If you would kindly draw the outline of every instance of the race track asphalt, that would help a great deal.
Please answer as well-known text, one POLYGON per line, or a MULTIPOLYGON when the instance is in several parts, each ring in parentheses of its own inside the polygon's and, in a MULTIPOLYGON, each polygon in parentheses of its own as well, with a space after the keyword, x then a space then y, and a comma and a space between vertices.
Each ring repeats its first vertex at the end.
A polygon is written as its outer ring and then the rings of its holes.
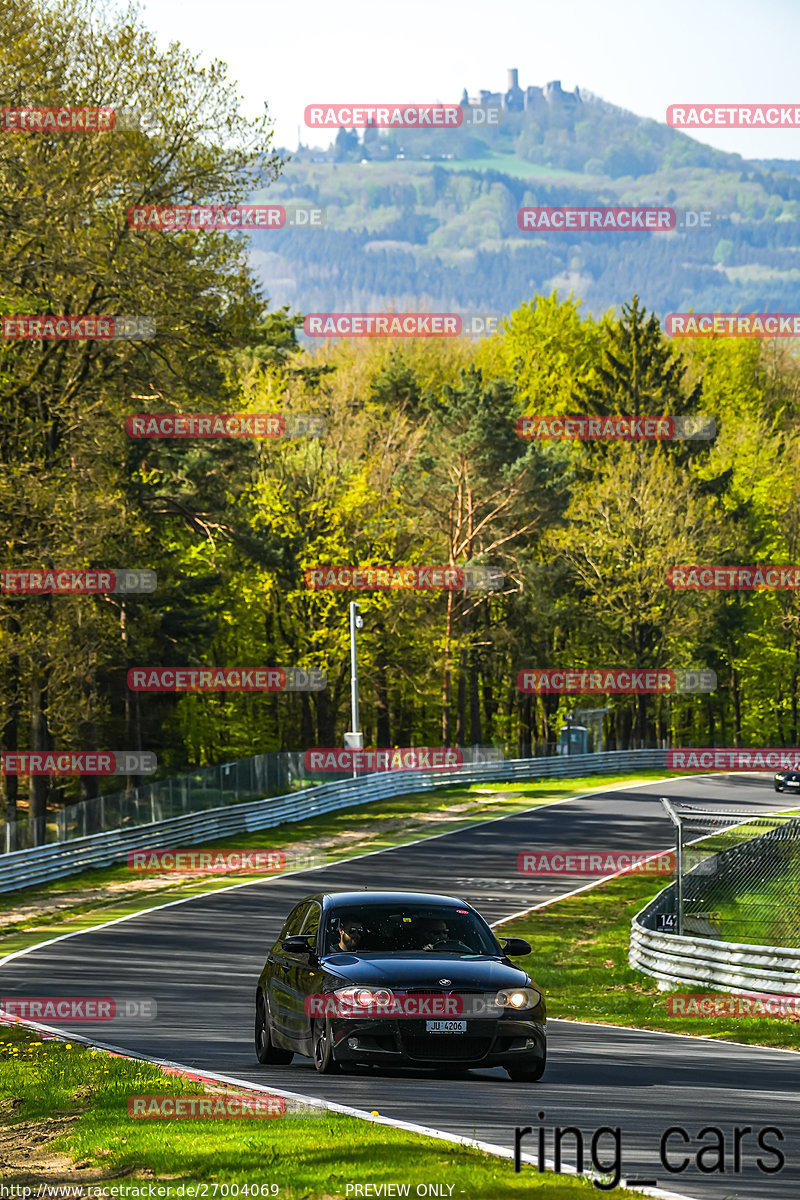
MULTIPOLYGON (((308 892, 367 886, 439 892, 464 897, 493 922, 586 884, 587 877, 524 878, 517 873, 517 852, 538 846, 651 851, 671 848, 674 833, 657 797, 721 808, 785 808, 766 777, 735 775, 685 778, 596 793, 320 869, 230 889, 152 911, 96 931, 66 938, 13 959, 0 968, 0 993, 4 996, 89 995, 156 999, 158 1015, 153 1023, 118 1020, 61 1027, 146 1055, 301 1093, 500 1145, 513 1146, 515 1126, 534 1126, 522 1149, 536 1155, 538 1127, 545 1128, 545 1155, 552 1158, 554 1129, 575 1125, 583 1136, 586 1169, 592 1167, 591 1140, 603 1125, 620 1129, 623 1180, 639 1179, 686 1196, 733 1200, 800 1197, 800 1058, 792 1053, 643 1031, 549 1020, 549 1067, 540 1083, 512 1083, 501 1069, 471 1072, 463 1080, 421 1071, 356 1073, 321 1077, 303 1057, 286 1067, 259 1067, 252 1047, 253 997, 259 971, 291 905, 308 892), (764 1136, 786 1156, 782 1170, 771 1174, 757 1168, 757 1156, 770 1168, 778 1160, 757 1147, 757 1134, 770 1125, 783 1134, 764 1136), (686 1130, 687 1143, 676 1133, 670 1142, 670 1161, 676 1166, 689 1156, 685 1170, 670 1174, 659 1158, 659 1141, 670 1125, 686 1130), (722 1166, 707 1149, 698 1169, 697 1153, 719 1135, 699 1131, 718 1126, 724 1143, 722 1166), (733 1129, 751 1127, 741 1138, 741 1169, 735 1170, 733 1129)), ((610 1164, 614 1157, 612 1134, 597 1135, 597 1157, 610 1164)), ((364 1182, 351 1147, 343 1153, 342 1168, 352 1165, 354 1182, 364 1182)), ((564 1137, 563 1162, 576 1166, 574 1135, 564 1137)), ((583 895, 588 910, 592 903, 592 890, 583 895)))

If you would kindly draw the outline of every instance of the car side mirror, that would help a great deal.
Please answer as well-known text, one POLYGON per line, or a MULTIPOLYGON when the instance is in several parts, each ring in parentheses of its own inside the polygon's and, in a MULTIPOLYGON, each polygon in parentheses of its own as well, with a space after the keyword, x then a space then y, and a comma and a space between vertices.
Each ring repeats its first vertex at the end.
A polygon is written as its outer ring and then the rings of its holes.
POLYGON ((504 952, 507 956, 524 956, 532 953, 532 948, 528 941, 521 938, 512 937, 503 939, 502 938, 501 945, 504 952))
POLYGON ((310 944, 308 935, 292 935, 284 938, 281 943, 282 949, 289 953, 310 955, 313 952, 310 944))

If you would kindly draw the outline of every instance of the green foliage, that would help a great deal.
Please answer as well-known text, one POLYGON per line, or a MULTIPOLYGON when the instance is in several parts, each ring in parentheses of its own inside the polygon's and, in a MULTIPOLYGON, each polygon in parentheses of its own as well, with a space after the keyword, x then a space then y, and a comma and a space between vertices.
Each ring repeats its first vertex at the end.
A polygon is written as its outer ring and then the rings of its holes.
MULTIPOLYGON (((305 571, 322 565, 492 565, 504 576, 497 591, 363 592, 360 648, 363 726, 367 745, 498 743, 513 754, 556 740, 566 698, 519 695, 516 674, 527 665, 710 666, 720 679, 713 697, 609 698, 605 732, 614 746, 659 740, 797 742, 800 720, 800 613, 794 593, 685 594, 667 588, 664 573, 671 562, 800 562, 800 443, 797 432, 798 371, 792 348, 713 338, 675 348, 638 296, 599 321, 551 288, 515 307, 496 336, 483 340, 369 340, 302 347, 300 313, 267 304, 247 270, 245 241, 216 232, 134 232, 125 219, 130 205, 242 199, 279 172, 266 121, 244 122, 220 64, 202 68, 177 45, 162 53, 133 16, 95 20, 81 1, 56 9, 12 4, 0 36, 7 104, 22 96, 55 103, 74 94, 109 104, 120 94, 150 115, 144 131, 104 138, 7 133, 0 144, 0 311, 10 313, 137 313, 155 318, 157 337, 145 341, 4 342, 0 351, 0 496, 4 566, 150 566, 160 581, 152 596, 0 597, 0 733, 4 749, 139 747, 156 750, 165 772, 264 751, 339 744, 349 723, 348 594, 307 588, 305 571), (576 412, 711 415, 718 423, 715 441, 664 445, 526 443, 515 434, 519 416, 576 412), (131 695, 125 681, 129 666, 315 667, 328 673, 328 690, 311 694, 131 695), (136 411, 311 414, 325 419, 325 435, 274 440, 127 438, 124 419, 136 411)), ((376 160, 362 177, 359 212, 377 204, 384 232, 461 255, 471 220, 499 238, 521 202, 542 201, 542 175, 394 174, 376 160), (423 202, 450 214, 444 227, 418 208, 423 202)), ((30 783, 26 797, 5 777, 6 810, 41 818, 47 806, 94 793, 97 779, 30 783)), ((511 120, 504 138, 539 135, 550 148, 595 137, 598 107, 572 124, 566 110, 526 126, 511 120)), ((333 208, 348 192, 346 163, 327 176, 307 171, 305 195, 333 208)), ((640 159, 657 131, 645 124, 628 147, 640 159)), ((764 180, 737 176, 737 188, 762 189, 764 180)), ((585 251, 573 248, 570 269, 583 270, 585 251)), ((689 139, 669 135, 663 149, 682 149, 689 139)))

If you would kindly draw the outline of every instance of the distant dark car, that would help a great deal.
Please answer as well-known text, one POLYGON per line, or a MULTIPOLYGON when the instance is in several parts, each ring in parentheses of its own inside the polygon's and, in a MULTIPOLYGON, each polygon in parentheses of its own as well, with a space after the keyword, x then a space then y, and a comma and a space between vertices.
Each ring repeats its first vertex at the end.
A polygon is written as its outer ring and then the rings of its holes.
POLYGON ((787 771, 774 774, 774 790, 777 792, 792 791, 800 791, 800 771, 787 771))
POLYGON ((467 1068, 503 1066, 512 1080, 540 1080, 546 1065, 546 1012, 542 990, 508 956, 530 954, 531 946, 521 938, 506 938, 500 943, 479 913, 461 899, 426 893, 359 891, 309 895, 293 908, 263 968, 256 993, 255 1043, 258 1060, 264 1064, 288 1064, 296 1053, 311 1057, 319 1073, 337 1072, 341 1064, 467 1068))

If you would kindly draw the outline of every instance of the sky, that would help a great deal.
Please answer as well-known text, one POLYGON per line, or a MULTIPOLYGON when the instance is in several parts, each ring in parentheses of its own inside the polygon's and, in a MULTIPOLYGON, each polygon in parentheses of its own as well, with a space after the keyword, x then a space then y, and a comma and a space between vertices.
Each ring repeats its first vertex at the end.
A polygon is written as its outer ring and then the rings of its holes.
MULTIPOLYGON (((162 44, 177 40, 204 58, 225 60, 244 97, 243 112, 255 116, 267 102, 275 127, 274 145, 294 149, 299 137, 305 145, 328 145, 331 133, 304 127, 303 110, 310 103, 457 102, 465 86, 471 96, 483 88, 499 92, 507 87, 507 68, 518 67, 521 87, 559 79, 568 91, 577 85, 618 106, 663 122, 667 106, 673 103, 800 103, 797 58, 800 41, 800 0, 667 0, 666 4, 640 0, 412 0, 393 5, 382 0, 351 0, 339 5, 326 0, 144 0, 141 17, 162 44)), ((748 158, 800 158, 800 130, 704 130, 697 139, 748 158)))

